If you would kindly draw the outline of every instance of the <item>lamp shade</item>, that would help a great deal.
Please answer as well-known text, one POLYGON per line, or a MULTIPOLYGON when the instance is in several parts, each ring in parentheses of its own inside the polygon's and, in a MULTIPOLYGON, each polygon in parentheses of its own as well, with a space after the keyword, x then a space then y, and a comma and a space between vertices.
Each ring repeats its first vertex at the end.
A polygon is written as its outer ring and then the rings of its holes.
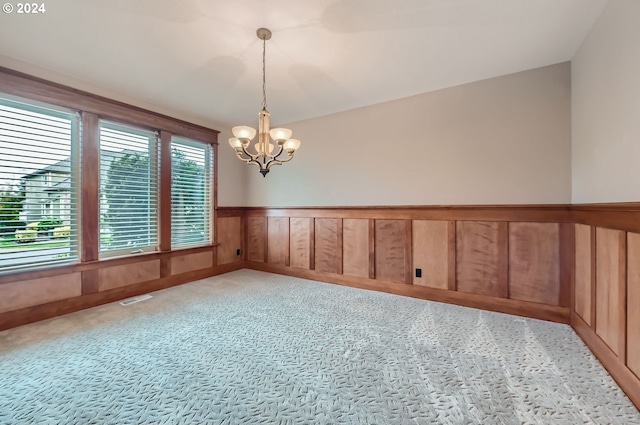
POLYGON ((232 128, 232 132, 235 137, 239 139, 248 139, 250 140, 254 138, 256 134, 256 129, 246 126, 237 126, 232 128))
POLYGON ((288 151, 294 151, 298 149, 301 143, 300 140, 294 139, 288 139, 284 144, 283 148, 288 151))
POLYGON ((235 149, 238 149, 242 147, 242 143, 239 139, 234 137, 235 138, 230 138, 229 141, 230 146, 235 149))
POLYGON ((281 140, 285 140, 289 139, 292 135, 292 130, 284 128, 275 128, 270 130, 270 135, 272 139, 276 141, 281 140))
MULTIPOLYGON (((255 146, 256 152, 259 154, 263 154, 263 151, 259 143, 256 143, 255 146)), ((268 148, 267 146, 268 152, 270 155, 273 151, 275 147, 272 143, 268 143, 268 148)))

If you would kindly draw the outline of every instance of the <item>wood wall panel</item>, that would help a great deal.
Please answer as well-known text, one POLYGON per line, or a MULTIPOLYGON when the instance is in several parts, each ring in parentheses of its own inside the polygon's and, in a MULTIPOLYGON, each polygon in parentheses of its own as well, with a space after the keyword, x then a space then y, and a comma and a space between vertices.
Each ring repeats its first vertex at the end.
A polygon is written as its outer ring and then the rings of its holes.
POLYGON ((575 314, 571 315, 571 326, 601 363, 606 369, 636 406, 640 408, 640 380, 610 349, 580 317, 575 314))
POLYGON ((559 300, 560 306, 572 308, 574 301, 574 280, 575 258, 575 228, 573 223, 559 223, 560 234, 559 237, 560 251, 559 256, 560 278, 559 300))
POLYGON ((313 218, 291 218, 290 220, 290 267, 300 267, 298 268, 310 269, 311 261, 311 228, 313 224, 313 218))
POLYGON ((412 231, 413 235, 412 240, 413 270, 411 271, 413 278, 413 284, 443 289, 448 289, 449 283, 449 221, 414 220, 412 226, 412 231), (419 267, 422 272, 422 277, 415 277, 415 271, 419 267))
POLYGON ((457 290, 464 292, 506 298, 508 294, 508 280, 507 223, 471 221, 462 221, 457 223, 456 230, 456 272, 457 290))
POLYGON ((102 268, 99 271, 98 285, 100 291, 116 288, 133 284, 152 280, 160 278, 160 260, 154 260, 135 263, 102 268))
POLYGON ((560 225, 556 223, 509 223, 509 298, 526 301, 537 302, 549 305, 559 305, 560 295, 560 225))
POLYGON ((625 232, 612 229, 596 228, 596 333, 620 359, 624 359, 625 355, 626 298, 625 276, 626 242, 625 232))
POLYGON ((66 274, 51 277, 12 282, 0 285, 0 313, 11 311, 75 297, 82 295, 82 291, 81 272, 66 274))
POLYGON ((404 220, 375 220, 375 278, 379 280, 392 282, 405 283, 406 251, 406 232, 404 220))
MULTIPOLYGON (((324 218, 385 219, 433 220, 456 221, 487 221, 508 222, 512 221, 525 222, 565 222, 570 220, 570 205, 555 204, 551 205, 526 205, 520 204, 518 205, 461 205, 439 206, 394 206, 320 207, 247 207, 242 209, 249 216, 263 216, 324 218)), ((235 207, 227 210, 236 210, 239 208, 235 207)))
MULTIPOLYGON (((235 263, 183 274, 116 288, 105 291, 78 296, 71 296, 61 300, 5 312, 0 314, 0 331, 30 323, 62 315, 135 296, 202 279, 240 269, 239 263, 235 263)), ((61 274, 56 276, 65 276, 61 274)))
POLYGON ((640 233, 628 233, 627 236, 627 335, 627 366, 636 376, 640 377, 640 233))
POLYGON ((368 243, 369 251, 369 272, 368 276, 371 280, 376 278, 376 249, 375 240, 376 234, 375 230, 376 228, 374 219, 368 219, 368 226, 369 228, 368 233, 369 239, 368 243))
POLYGON ((82 294, 84 295, 99 292, 98 278, 99 279, 97 268, 92 270, 86 270, 81 272, 82 276, 82 294))
POLYGON ((246 263, 249 268, 268 272, 343 285, 353 287, 390 293, 440 302, 448 303, 521 316, 534 318, 562 323, 569 323, 570 312, 568 307, 552 306, 524 301, 480 295, 440 289, 417 285, 405 284, 344 275, 324 274, 319 274, 312 270, 260 263, 246 263))
POLYGON ((223 218, 218 218, 217 235, 217 241, 221 244, 217 248, 217 263, 218 265, 231 263, 237 261, 241 261, 242 257, 237 254, 237 250, 242 248, 242 217, 225 217, 223 218))
POLYGON ((268 262, 274 264, 289 265, 289 217, 268 217, 268 225, 267 223, 268 235, 267 243, 268 249, 268 262))
POLYGON ((213 267, 213 257, 212 252, 202 252, 198 253, 171 257, 171 274, 174 275, 213 267))
POLYGON ((456 231, 457 225, 456 221, 448 221, 448 246, 449 250, 448 259, 448 290, 455 291, 457 290, 456 261, 456 254, 457 238, 456 231))
POLYGON ((336 273, 342 273, 343 269, 343 226, 342 219, 332 218, 319 218, 315 220, 315 270, 319 272, 336 273))
POLYGON ((640 233, 640 203, 620 203, 622 204, 601 205, 595 204, 590 207, 582 206, 576 206, 571 208, 571 218, 574 223, 586 224, 595 227, 600 227, 631 232, 640 233))
POLYGON ((246 217, 246 259, 250 261, 259 262, 266 262, 266 245, 267 241, 266 237, 267 229, 267 217, 246 217))
POLYGON ((592 249, 594 249, 592 242, 592 229, 589 225, 575 224, 575 278, 574 301, 574 310, 588 326, 593 326, 592 311, 596 311, 592 308, 593 298, 593 293, 595 289, 595 275, 593 272, 595 265, 592 260, 592 249))
POLYGON ((348 218, 343 220, 343 274, 353 276, 368 278, 370 265, 369 238, 369 219, 356 219, 348 218))

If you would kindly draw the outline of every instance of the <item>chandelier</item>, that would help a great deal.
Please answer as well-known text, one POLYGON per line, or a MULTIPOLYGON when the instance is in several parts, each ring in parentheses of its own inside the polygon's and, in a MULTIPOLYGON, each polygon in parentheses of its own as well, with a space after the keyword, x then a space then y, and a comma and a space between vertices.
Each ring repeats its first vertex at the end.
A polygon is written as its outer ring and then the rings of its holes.
POLYGON ((233 137, 229 139, 229 144, 234 148, 239 159, 249 164, 256 164, 260 169, 260 173, 265 177, 272 165, 280 165, 293 159, 294 152, 299 148, 301 141, 291 138, 292 130, 284 128, 276 128, 270 129, 269 114, 267 110, 266 91, 265 64, 266 40, 271 39, 272 34, 270 30, 265 28, 258 28, 257 37, 263 41, 262 70, 262 109, 258 115, 258 140, 254 145, 255 153, 251 153, 248 149, 251 142, 256 135, 256 129, 246 126, 237 126, 232 128, 233 137), (289 155, 285 158, 279 159, 284 152, 289 155), (276 145, 270 142, 272 138, 276 145), (277 149, 274 154, 275 145, 277 149))

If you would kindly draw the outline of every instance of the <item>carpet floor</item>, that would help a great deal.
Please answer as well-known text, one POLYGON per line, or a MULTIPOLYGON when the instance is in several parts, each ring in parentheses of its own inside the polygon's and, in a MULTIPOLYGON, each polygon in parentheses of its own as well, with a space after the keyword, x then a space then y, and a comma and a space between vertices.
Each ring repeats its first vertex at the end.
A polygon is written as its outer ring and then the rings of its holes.
POLYGON ((115 303, 0 332, 0 424, 484 424, 640 424, 640 414, 569 326, 248 270, 242 270, 153 293, 153 298, 126 306, 115 303))

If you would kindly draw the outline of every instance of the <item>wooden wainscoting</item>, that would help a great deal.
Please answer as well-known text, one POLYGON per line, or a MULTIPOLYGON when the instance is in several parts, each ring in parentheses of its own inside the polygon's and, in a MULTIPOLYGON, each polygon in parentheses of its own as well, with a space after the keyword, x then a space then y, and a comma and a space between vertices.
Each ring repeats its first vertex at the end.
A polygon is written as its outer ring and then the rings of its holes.
POLYGON ((219 208, 216 213, 218 245, 171 252, 161 252, 4 275, 0 276, 0 330, 245 267, 304 278, 571 324, 577 332, 635 404, 640 407, 640 203, 629 204, 481 206, 291 208, 219 208))
POLYGON ((381 219, 376 219, 374 228, 375 276, 377 280, 400 283, 411 283, 411 247, 411 220, 381 219))
POLYGON ((267 217, 267 259, 270 264, 278 264, 288 266, 290 265, 290 219, 287 217, 267 217))
MULTIPOLYGON (((79 265, 57 267, 44 271, 24 273, 17 276, 11 276, 14 280, 9 281, 10 276, 3 276, 3 280, 0 284, 0 330, 7 329, 116 301, 232 271, 242 269, 242 262, 204 268, 199 265, 191 265, 188 271, 170 274, 163 271, 170 269, 162 265, 172 257, 157 253, 150 256, 155 260, 141 259, 132 262, 129 257, 124 263, 119 260, 111 260, 79 265)), ((202 254, 192 254, 197 257, 202 254)))
POLYGON ((640 377, 640 233, 627 233, 627 277, 627 332, 626 336, 627 358, 627 366, 636 376, 640 377))
POLYGON ((349 276, 366 278, 373 277, 374 273, 373 267, 374 261, 373 241, 371 235, 373 235, 373 220, 347 218, 342 220, 342 260, 343 274, 349 276))
POLYGON ((417 207, 294 208, 244 208, 245 222, 245 266, 255 269, 377 290, 567 323, 570 317, 570 302, 573 254, 573 228, 570 222, 570 207, 563 205, 537 206, 417 207))
POLYGON ((456 287, 457 291, 502 298, 509 298, 508 265, 508 222, 472 221, 459 221, 456 226, 456 287))
MULTIPOLYGON (((215 251, 218 244, 208 246, 178 250, 170 252, 155 252, 91 262, 0 275, 0 330, 6 329, 138 295, 153 291, 240 269, 244 266, 242 260, 214 266, 215 251)), ((231 238, 233 245, 241 236, 237 235, 231 238)))
POLYGON ((245 219, 245 267, 339 284, 566 323, 570 323, 635 404, 640 407, 640 203, 619 204, 488 206, 306 208, 242 208, 245 219), (288 265, 283 253, 302 256, 288 265), (266 230, 272 222, 278 230, 266 230), (267 256, 269 250, 279 254, 267 256))
POLYGON ((232 216, 228 217, 217 217, 217 241, 220 244, 216 252, 217 256, 217 265, 223 265, 238 262, 242 262, 243 240, 244 230, 241 216, 232 216))
POLYGON ((572 210, 572 220, 575 224, 575 293, 571 316, 571 325, 607 369, 633 402, 640 408, 640 203, 623 203, 619 204, 603 204, 573 205, 572 210))
POLYGON ((509 285, 508 290, 509 298, 552 305, 568 305, 566 300, 561 300, 560 245, 560 231, 562 224, 556 223, 520 223, 510 223, 508 231, 509 235, 508 246, 509 252, 508 271, 509 275, 508 279, 509 285))
POLYGON ((456 290, 456 221, 413 220, 412 229, 412 249, 413 263, 421 269, 421 276, 413 276, 413 284, 428 287, 446 290, 456 290))
POLYGON ((332 273, 341 274, 343 271, 343 226, 342 219, 334 218, 304 218, 310 221, 310 226, 314 229, 311 242, 314 251, 309 253, 313 259, 311 269, 321 273, 332 273))

